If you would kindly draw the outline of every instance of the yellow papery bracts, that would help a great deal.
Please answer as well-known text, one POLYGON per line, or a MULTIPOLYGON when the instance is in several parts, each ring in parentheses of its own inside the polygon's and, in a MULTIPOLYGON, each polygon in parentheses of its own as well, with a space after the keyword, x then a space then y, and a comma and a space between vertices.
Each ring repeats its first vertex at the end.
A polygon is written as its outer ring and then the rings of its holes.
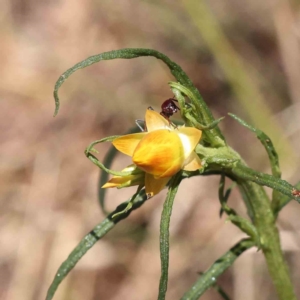
POLYGON ((145 180, 145 173, 134 165, 131 165, 122 170, 122 172, 130 172, 130 174, 129 175, 119 176, 113 176, 107 183, 102 186, 102 188, 114 188, 112 187, 120 188, 132 186, 139 185, 143 184, 145 180))
POLYGON ((192 127, 175 127, 167 120, 158 113, 148 109, 145 116, 146 126, 148 131, 134 134, 131 134, 116 138, 112 144, 121 152, 132 157, 133 165, 129 166, 122 171, 134 170, 132 174, 124 176, 115 176, 104 185, 103 188, 116 187, 123 187, 133 185, 145 185, 146 193, 150 196, 157 194, 163 189, 171 177, 181 170, 193 171, 201 168, 201 162, 194 150, 196 146, 199 142, 201 137, 201 131, 192 127))
POLYGON ((156 178, 160 178, 171 177, 179 171, 183 165, 184 161, 184 149, 182 145, 181 141, 178 135, 173 131, 165 129, 161 129, 149 133, 146 135, 144 137, 137 146, 133 154, 132 159, 134 163, 141 169, 147 173, 151 174, 156 178))

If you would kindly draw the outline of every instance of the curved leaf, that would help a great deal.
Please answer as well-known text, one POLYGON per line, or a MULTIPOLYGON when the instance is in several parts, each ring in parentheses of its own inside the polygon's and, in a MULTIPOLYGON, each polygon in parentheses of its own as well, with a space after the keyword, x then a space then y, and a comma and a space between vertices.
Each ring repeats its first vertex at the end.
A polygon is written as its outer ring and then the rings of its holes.
POLYGON ((130 210, 117 216, 112 219, 112 216, 122 211, 127 207, 128 201, 125 202, 118 206, 115 211, 110 214, 106 219, 96 226, 94 227, 92 231, 85 236, 70 254, 66 260, 62 263, 57 272, 52 283, 47 292, 46 300, 51 300, 53 297, 58 287, 62 281, 75 266, 80 259, 85 255, 87 251, 93 247, 96 242, 104 236, 119 222, 124 219, 128 217, 132 211, 140 207, 147 199, 146 195, 144 190, 142 190, 135 199, 132 206, 130 210))
MULTIPOLYGON (((54 91, 55 105, 55 111, 54 116, 56 116, 59 110, 60 103, 58 95, 58 91, 60 87, 71 74, 78 70, 89 66, 93 64, 104 60, 121 59, 129 59, 141 57, 146 56, 151 56, 161 60, 167 65, 170 71, 179 83, 190 90, 198 101, 198 104, 201 110, 201 115, 203 119, 199 121, 205 125, 211 124, 214 120, 213 116, 200 94, 187 75, 182 69, 181 67, 171 60, 165 55, 157 51, 152 49, 136 48, 124 48, 126 49, 115 50, 95 55, 88 58, 76 64, 72 67, 66 71, 60 76, 55 85, 54 91)), ((219 129, 217 127, 211 130, 219 136, 221 134, 219 129)))
MULTIPOLYGON (((102 211, 105 215, 109 213, 108 212, 105 207, 105 198, 107 190, 107 189, 100 188, 108 181, 109 177, 109 173, 108 173, 102 169, 101 168, 98 183, 98 198, 100 206, 102 211)), ((110 147, 103 160, 103 165, 105 165, 109 170, 118 152, 114 146, 110 146, 110 147)))
POLYGON ((215 262, 195 283, 184 295, 180 300, 196 300, 200 298, 206 290, 215 285, 216 279, 229 267, 230 267, 239 256, 248 249, 254 246, 254 242, 249 239, 244 239, 231 248, 230 250, 218 259, 215 262))
POLYGON ((240 180, 250 181, 262 186, 266 186, 271 188, 287 196, 291 199, 293 199, 300 203, 300 191, 296 189, 296 188, 286 181, 275 177, 271 175, 255 171, 247 167, 240 163, 236 163, 234 167, 231 170, 234 175, 240 180))
MULTIPOLYGON (((250 130, 255 133, 257 138, 260 140, 266 151, 268 155, 271 166, 272 171, 272 175, 277 178, 281 178, 281 172, 279 164, 279 160, 278 155, 272 142, 268 135, 267 135, 262 131, 250 125, 240 118, 235 115, 231 113, 228 113, 229 117, 230 116, 237 121, 242 125, 250 130)), ((279 191, 275 190, 273 190, 272 195, 272 202, 275 202, 274 206, 280 206, 282 195, 279 191)))
POLYGON ((168 278, 169 256, 169 229, 170 221, 174 199, 176 195, 179 185, 181 181, 181 174, 180 172, 175 176, 173 177, 170 183, 168 194, 166 200, 165 200, 161 217, 160 230, 160 246, 161 268, 161 276, 160 280, 158 300, 164 300, 166 295, 167 290, 168 278))
MULTIPOLYGON (((101 187, 108 181, 109 175, 105 170, 101 169, 98 184, 98 198, 101 209, 104 214, 108 214, 108 213, 105 208, 105 197, 107 190, 108 189, 102 189, 101 187)), ((112 144, 111 146, 107 152, 103 160, 103 165, 107 167, 106 168, 110 169, 115 158, 118 152, 118 151, 112 144)), ((139 128, 136 126, 128 130, 125 134, 128 134, 140 132, 139 128)))
POLYGON ((229 207, 227 203, 227 199, 228 199, 230 193, 230 189, 225 193, 224 194, 225 182, 225 176, 226 175, 222 174, 220 179, 219 190, 219 199, 221 206, 222 211, 223 211, 228 215, 227 219, 231 221, 232 223, 238 227, 249 236, 252 240, 256 242, 256 244, 259 248, 260 242, 258 234, 256 229, 254 225, 248 220, 238 215, 235 210, 229 207))
POLYGON ((237 121, 242 125, 250 130, 255 133, 257 138, 260 140, 266 151, 268 155, 272 170, 272 173, 274 177, 279 178, 281 177, 281 171, 279 165, 279 160, 278 155, 271 140, 268 135, 267 135, 262 131, 248 124, 243 120, 235 115, 231 113, 228 113, 229 117, 230 116, 237 121))

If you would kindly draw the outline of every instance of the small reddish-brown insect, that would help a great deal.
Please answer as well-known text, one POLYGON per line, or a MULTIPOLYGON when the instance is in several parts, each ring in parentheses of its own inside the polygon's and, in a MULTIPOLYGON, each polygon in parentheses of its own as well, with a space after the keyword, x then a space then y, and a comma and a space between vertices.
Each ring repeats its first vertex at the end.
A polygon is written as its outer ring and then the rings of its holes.
POLYGON ((161 106, 161 110, 160 114, 165 117, 165 118, 169 120, 169 119, 172 115, 180 110, 180 109, 176 104, 175 102, 179 102, 177 100, 173 98, 169 98, 163 102, 161 106))
MULTIPOLYGON (((170 124, 173 124, 169 119, 172 115, 180 110, 180 109, 176 104, 175 102, 179 102, 177 100, 173 98, 169 98, 163 102, 161 106, 161 110, 160 114, 166 119, 168 120, 170 124)), ((145 131, 146 130, 145 121, 140 119, 137 119, 135 122, 141 131, 145 131)), ((151 106, 147 109, 154 110, 151 106)))

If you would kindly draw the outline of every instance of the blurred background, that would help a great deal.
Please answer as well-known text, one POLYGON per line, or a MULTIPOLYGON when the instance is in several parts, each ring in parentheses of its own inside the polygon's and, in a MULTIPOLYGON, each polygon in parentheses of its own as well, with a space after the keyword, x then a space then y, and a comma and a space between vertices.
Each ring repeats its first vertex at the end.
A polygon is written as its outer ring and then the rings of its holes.
MULTIPOLYGON (((0 5, 0 76, 0 128, 1 154, 0 300, 32 300, 43 299, 58 267, 85 234, 104 219, 97 200, 99 171, 84 155, 84 150, 90 142, 109 135, 122 134, 134 124, 134 120, 143 118, 146 108, 150 105, 158 111, 163 101, 172 96, 167 84, 173 78, 166 67, 154 58, 106 61, 76 72, 65 83, 60 90, 61 108, 57 117, 53 118, 54 107, 53 90, 56 80, 65 70, 89 56, 111 50, 130 47, 153 48, 162 52, 182 66, 204 97, 217 119, 230 111, 263 130, 271 137, 278 151, 284 178, 294 184, 299 180, 300 50, 300 5, 298 1, 278 0, 261 1, 257 0, 122 1, 92 0, 59 1, 1 0, 0 5)), ((159 242, 159 224, 165 191, 149 201, 116 227, 90 250, 62 283, 54 299, 90 300, 101 299, 117 300, 156 299, 160 273, 159 242)), ((219 177, 199 178, 188 179, 182 184, 175 202, 171 225, 170 279, 167 299, 179 299, 211 264, 243 236, 224 216, 220 219, 217 192, 219 177)), ((232 299, 255 300, 275 298, 263 258, 259 252, 250 249, 217 281, 232 299)), ((267 155, 255 136, 227 116, 221 126, 229 144, 238 151, 252 168, 264 172, 270 172, 267 155)), ((283 246, 299 296, 300 265, 299 256, 299 204, 292 202, 280 213, 279 224, 283 246)), ((130 196, 133 189, 108 190, 107 206, 110 211, 130 196)), ((236 189, 228 201, 241 215, 245 215, 245 208, 236 189)), ((201 299, 210 300, 222 299, 214 289, 206 292, 201 299)), ((127 165, 126 158, 119 155, 113 167, 118 170, 127 165)), ((110 144, 98 146, 100 160, 104 156, 110 144)))

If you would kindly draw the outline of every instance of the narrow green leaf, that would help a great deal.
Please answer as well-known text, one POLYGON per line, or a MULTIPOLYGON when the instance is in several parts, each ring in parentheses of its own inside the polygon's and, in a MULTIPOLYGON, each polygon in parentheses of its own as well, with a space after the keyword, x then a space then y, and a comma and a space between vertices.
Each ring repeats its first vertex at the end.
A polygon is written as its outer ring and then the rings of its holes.
MULTIPOLYGON (((98 198, 101 209, 104 214, 108 214, 108 212, 105 207, 105 198, 107 190, 107 189, 100 188, 108 181, 109 177, 109 173, 106 172, 102 169, 100 169, 100 174, 98 184, 98 198)), ((118 152, 115 147, 111 146, 107 153, 106 154, 103 160, 103 165, 105 165, 109 170, 118 152)))
POLYGON ((225 176, 223 173, 220 178, 219 189, 219 194, 218 192, 219 199, 221 206, 221 210, 220 217, 224 211, 227 215, 237 215, 234 209, 230 208, 227 203, 229 196, 231 192, 231 189, 228 189, 225 193, 225 176))
POLYGON ((80 259, 85 255, 87 251, 93 247, 96 242, 104 236, 119 222, 124 219, 128 217, 132 211, 140 207, 147 199, 147 198, 143 189, 136 198, 133 204, 132 208, 125 213, 119 215, 112 219, 112 216, 124 210, 131 199, 123 203, 117 207, 115 211, 110 214, 106 219, 99 224, 93 228, 91 232, 87 234, 73 250, 65 261, 61 265, 58 270, 51 285, 48 290, 46 300, 51 300, 53 297, 58 287, 62 281, 75 266, 80 259))
POLYGON ((94 146, 100 143, 107 142, 111 142, 117 138, 121 136, 119 135, 114 135, 116 136, 111 136, 103 138, 99 140, 97 140, 93 142, 86 148, 85 152, 91 152, 94 146))
MULTIPOLYGON (((282 194, 280 198, 278 198, 278 202, 273 201, 271 204, 272 209, 275 216, 277 218, 279 211, 293 199, 289 196, 283 195, 282 194)), ((296 189, 300 189, 300 182, 298 182, 295 186, 296 189)))
POLYGON ((237 121, 242 125, 250 130, 255 133, 257 137, 261 142, 265 149, 268 155, 272 170, 272 172, 273 176, 277 178, 281 178, 281 172, 279 164, 279 160, 278 155, 271 140, 267 134, 266 134, 262 131, 248 124, 243 120, 235 115, 231 113, 228 113, 229 117, 230 116, 237 121))
MULTIPOLYGON (((277 178, 281 178, 281 172, 279 164, 279 160, 278 155, 272 142, 268 135, 266 134, 262 131, 248 124, 243 120, 235 115, 231 113, 227 114, 237 121, 242 125, 250 130, 255 133, 257 137, 261 142, 265 149, 268 155, 270 163, 273 176, 277 178)), ((272 190, 272 202, 279 203, 282 201, 280 200, 282 196, 280 192, 276 190, 272 190)))
POLYGON ((228 219, 242 231, 246 233, 249 237, 251 237, 258 247, 260 247, 260 242, 258 234, 256 229, 254 225, 248 220, 238 215, 234 209, 230 208, 228 204, 227 203, 227 199, 229 195, 228 191, 224 196, 225 180, 225 176, 223 173, 221 176, 219 187, 219 200, 223 211, 228 215, 228 219))
MULTIPOLYGON (((226 300, 230 300, 229 296, 227 294, 217 283, 217 282, 213 284, 212 287, 215 290, 219 293, 222 298, 226 300)), ((199 272, 200 276, 201 275, 205 274, 203 272, 199 272)))
MULTIPOLYGON (((194 94, 192 90, 178 82, 169 82, 169 84, 171 88, 175 95, 176 97, 177 91, 178 91, 188 98, 191 102, 190 105, 196 110, 196 114, 199 119, 207 125, 213 122, 214 120, 213 118, 209 119, 206 117, 205 110, 203 110, 202 103, 199 102, 196 95, 194 94)), ((182 104, 182 101, 178 99, 180 104, 182 104)))
POLYGON ((181 84, 177 82, 168 82, 175 96, 178 100, 181 107, 181 114, 184 121, 190 126, 196 127, 200 130, 205 130, 203 133, 203 137, 211 146, 216 147, 220 147, 225 145, 225 139, 220 130, 218 124, 222 119, 215 120, 211 114, 211 112, 209 116, 203 108, 202 102, 198 100, 197 95, 194 94, 192 90, 181 84), (185 96, 191 101, 189 104, 192 108, 186 108, 185 96))
POLYGON ((192 287, 185 293, 181 300, 195 300, 199 299, 201 295, 203 295, 206 290, 215 285, 216 280, 226 269, 230 267, 239 256, 244 252, 250 248, 254 246, 254 242, 249 239, 244 239, 231 248, 231 249, 217 260, 215 262, 201 277, 199 277, 192 287))
POLYGON ((251 169, 240 163, 236 163, 234 167, 231 169, 232 173, 240 179, 247 180, 254 182, 262 186, 267 186, 278 191, 283 194, 295 200, 300 203, 300 191, 299 191, 293 186, 286 181, 275 177, 271 175, 255 171, 251 169))
POLYGON ((169 253, 169 227, 173 204, 179 185, 181 181, 181 176, 180 172, 171 179, 171 180, 167 197, 164 203, 163 209, 161 217, 160 230, 160 245, 161 267, 161 275, 159 287, 159 291, 158 300, 164 300, 166 295, 168 282, 169 253))
MULTIPOLYGON (((108 214, 105 207, 105 197, 107 190, 108 189, 102 189, 101 187, 108 181, 109 175, 105 170, 101 169, 98 184, 98 198, 101 209, 104 214, 108 214)), ((106 168, 110 169, 115 158, 118 152, 115 147, 111 145, 111 146, 107 152, 103 160, 103 165, 107 167, 106 168)), ((128 130, 124 135, 139 132, 141 131, 135 126, 128 130)))
MULTIPOLYGON (((231 113, 227 114, 237 121, 242 125, 250 130, 255 133, 257 138, 260 140, 266 151, 268 155, 270 163, 273 176, 277 178, 281 178, 281 172, 279 164, 279 160, 278 155, 270 138, 262 131, 248 124, 243 120, 235 115, 231 113)), ((280 202, 281 194, 281 193, 276 190, 272 190, 272 201, 278 203, 276 202, 280 202)))
POLYGON ((219 285, 215 284, 213 287, 220 295, 222 298, 222 299, 226 300, 230 300, 230 298, 224 290, 219 285))
MULTIPOLYGON (((165 55, 157 51, 152 49, 134 48, 126 48, 128 49, 123 49, 106 52, 92 56, 76 64, 72 67, 66 71, 60 76, 55 85, 54 91, 55 105, 55 111, 54 116, 56 116, 59 110, 60 104, 58 95, 58 91, 61 86, 69 76, 73 73, 78 70, 89 66, 93 64, 104 60, 121 59, 131 59, 146 56, 151 56, 161 60, 166 64, 172 74, 180 84, 190 90, 194 96, 197 100, 197 104, 200 108, 202 117, 204 119, 200 121, 205 125, 211 124, 214 120, 211 112, 204 101, 199 92, 193 84, 187 75, 182 69, 181 67, 171 60, 165 55)), ((221 134, 217 127, 211 130, 218 131, 217 134, 221 134)))
POLYGON ((127 203, 126 207, 122 210, 116 213, 111 216, 112 219, 116 219, 119 216, 123 214, 125 214, 129 211, 130 211, 133 206, 133 205, 135 202, 137 197, 139 197, 140 193, 143 188, 143 185, 138 186, 138 187, 136 192, 127 203))
POLYGON ((125 176, 133 174, 131 173, 133 172, 115 171, 111 170, 104 165, 104 164, 99 161, 97 157, 92 154, 91 152, 95 152, 95 150, 93 147, 97 144, 105 142, 110 142, 120 136, 110 136, 112 137, 107 137, 93 142, 86 148, 85 153, 85 154, 90 161, 91 161, 102 170, 112 175, 119 176, 125 176))

